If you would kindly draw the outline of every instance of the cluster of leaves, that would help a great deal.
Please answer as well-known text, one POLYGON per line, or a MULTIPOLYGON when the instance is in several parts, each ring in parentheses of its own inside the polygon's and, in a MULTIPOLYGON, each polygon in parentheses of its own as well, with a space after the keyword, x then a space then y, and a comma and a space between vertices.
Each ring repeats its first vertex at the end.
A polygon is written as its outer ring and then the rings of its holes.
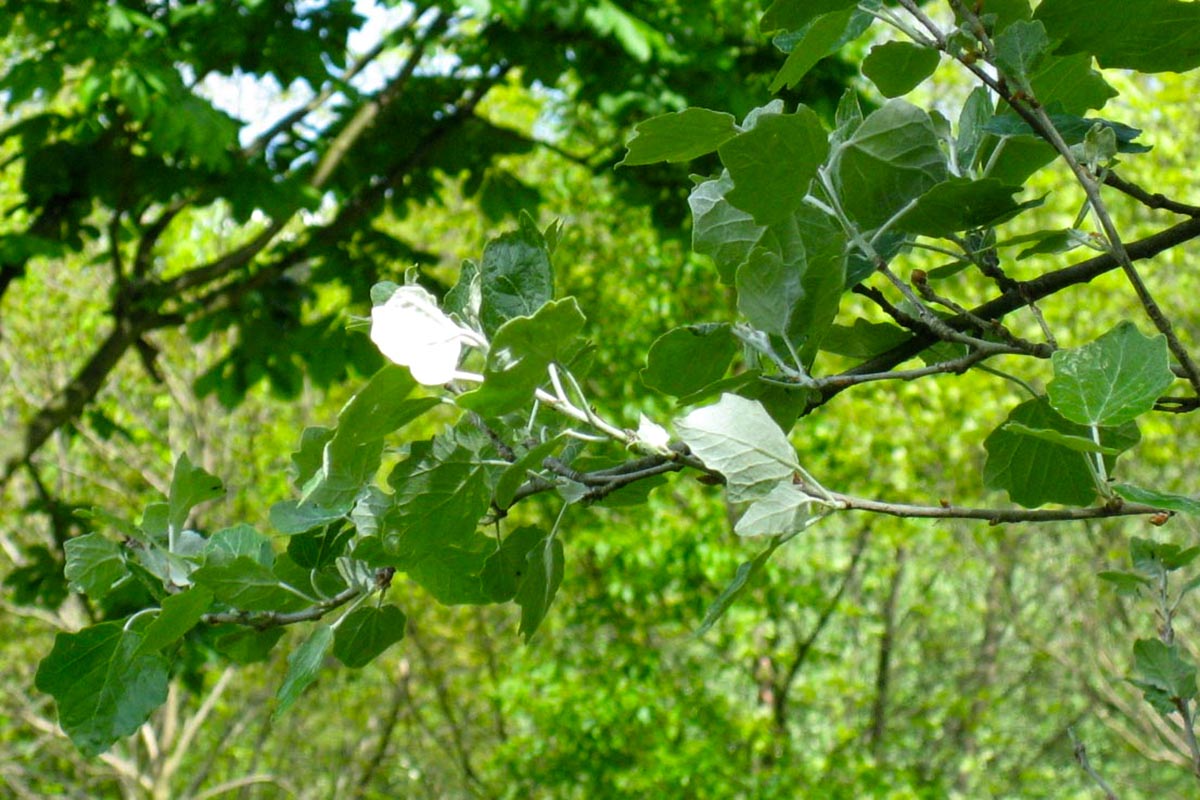
MULTIPOLYGON (((567 558, 559 528, 568 507, 591 503, 637 503, 670 472, 691 470, 707 483, 721 483, 738 513, 737 534, 766 540, 765 550, 740 568, 700 626, 712 626, 777 549, 825 516, 848 511, 1021 523, 1144 514, 1156 522, 1198 510, 1196 500, 1112 480, 1117 458, 1140 442, 1136 420, 1155 409, 1194 410, 1197 399, 1164 397, 1179 373, 1197 393, 1200 375, 1132 263, 1200 235, 1200 209, 1155 197, 1118 177, 1118 156, 1137 153, 1137 131, 1115 121, 1085 116, 1115 94, 1092 63, 1149 71, 1192 69, 1200 57, 1191 47, 1128 49, 1124 39, 1077 24, 1085 4, 1061 0, 950 4, 954 22, 939 24, 916 4, 776 1, 762 19, 788 57, 774 85, 793 86, 826 54, 886 23, 906 38, 874 47, 862 67, 884 96, 902 95, 928 79, 945 55, 983 83, 968 96, 955 123, 900 98, 865 114, 855 93, 845 95, 829 128, 814 109, 773 101, 742 116, 697 107, 641 122, 628 144, 625 167, 716 157, 714 174, 697 179, 690 196, 694 250, 713 259, 719 280, 735 295, 738 321, 697 322, 665 333, 649 350, 641 377, 647 387, 674 399, 682 413, 666 424, 643 418, 636 427, 611 423, 595 411, 582 389, 593 345, 585 340, 586 320, 573 297, 556 297, 552 259, 560 232, 522 216, 519 228, 489 243, 440 303, 392 284, 375 285, 375 314, 404 313, 425 333, 392 358, 343 409, 334 428, 307 428, 292 462, 299 498, 273 507, 270 522, 286 541, 286 553, 247 525, 204 536, 185 528, 192 508, 218 492, 216 480, 181 458, 167 503, 148 508, 140 524, 112 521, 124 545, 96 532, 70 542, 67 569, 75 587, 99 602, 124 582, 140 582, 154 601, 124 619, 61 635, 39 671, 38 686, 56 697, 63 726, 83 750, 96 753, 139 725, 164 696, 170 651, 203 628, 221 632, 213 646, 235 659, 265 655, 285 625, 318 622, 290 657, 277 708, 291 706, 331 650, 346 666, 361 667, 404 635, 404 612, 381 599, 399 572, 445 604, 516 603, 526 640, 538 629, 560 585, 567 558), (1005 490, 1019 509, 900 503, 829 489, 807 470, 788 437, 796 422, 849 388, 878 381, 919 379, 984 367, 1030 392, 986 440, 985 486, 1005 490), (1119 269, 1158 335, 1147 337, 1129 321, 1078 347, 1061 348, 1037 301, 1119 269), (1086 197, 1072 227, 1004 238, 1003 227, 1041 202, 1016 199, 1030 177, 1057 156, 1074 172, 1086 197), (1105 182, 1138 200, 1185 215, 1188 220, 1142 242, 1123 244, 1099 191, 1105 182), (1021 282, 1001 267, 1005 253, 1021 245, 1020 257, 1094 247, 1098 256, 1021 282), (434 437, 388 448, 388 439, 414 420, 451 404, 462 412, 434 437), (972 276, 993 298, 971 309, 949 297, 956 275, 972 276), (917 249, 949 256, 946 266, 901 277, 896 266, 917 249), (554 495, 561 508, 552 526, 521 503, 554 495), (843 300, 852 293, 875 305, 874 314, 845 319, 843 300), (984 364, 1002 355, 1032 366, 1023 378, 984 364), (432 394, 419 392, 414 373, 452 378, 432 394), (1004 322, 1018 311, 1039 342, 1004 322), (1054 370, 1044 390, 1033 387, 1045 358, 1054 370)), ((1136 666, 1150 702, 1190 715, 1196 689, 1178 655, 1139 641, 1136 666)), ((1157 11, 1125 23, 1126 35, 1200 34, 1189 4, 1161 0, 1157 11)), ((1195 556, 1158 549, 1162 577, 1195 556)), ((1116 2, 1087 4, 1089 18, 1124 15, 1116 2)), ((1155 576, 1123 577, 1140 585, 1155 576)))

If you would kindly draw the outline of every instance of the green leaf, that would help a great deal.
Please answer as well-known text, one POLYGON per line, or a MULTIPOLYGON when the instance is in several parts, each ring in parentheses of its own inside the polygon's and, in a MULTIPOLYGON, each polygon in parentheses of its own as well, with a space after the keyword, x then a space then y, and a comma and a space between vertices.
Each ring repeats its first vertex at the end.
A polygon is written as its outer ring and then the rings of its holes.
POLYGON ((59 724, 84 755, 91 758, 105 751, 117 740, 135 732, 167 698, 168 662, 156 653, 137 653, 143 637, 134 630, 125 630, 123 622, 116 621, 98 624, 75 633, 58 633, 51 653, 40 663, 35 680, 37 689, 54 697, 59 711, 59 724))
POLYGON ((180 455, 176 463, 169 492, 168 505, 169 509, 168 522, 173 531, 178 532, 184 528, 192 508, 199 504, 224 495, 224 489, 221 481, 201 468, 191 464, 186 453, 180 455))
POLYGON ((1134 671, 1143 682, 1163 692, 1172 700, 1189 701, 1197 695, 1196 667, 1182 655, 1177 645, 1168 645, 1157 639, 1140 639, 1134 643, 1134 671))
POLYGON ((489 556, 495 549, 494 539, 477 532, 473 532, 459 541, 431 546, 411 555, 400 562, 400 566, 410 578, 422 586, 442 605, 479 604, 490 602, 480 577, 489 556))
POLYGON ((1037 21, 1018 21, 1010 25, 994 39, 996 65, 1008 79, 1024 86, 1028 84, 1029 78, 1050 49, 1050 41, 1043 24, 1037 21))
POLYGON ((1026 207, 1014 201, 1012 195, 1022 190, 1021 186, 1006 185, 993 178, 977 180, 953 177, 932 187, 918 198, 916 204, 897 221, 896 230, 938 237, 947 237, 965 230, 997 224, 1026 207))
POLYGON ((911 332, 891 323, 873 323, 861 318, 856 318, 852 326, 833 325, 821 342, 821 350, 846 357, 861 359, 870 359, 907 341, 912 337, 911 332))
POLYGON ((64 546, 66 558, 64 573, 73 591, 81 592, 94 600, 101 600, 116 583, 129 574, 121 547, 98 533, 91 533, 67 541, 64 546))
POLYGON ((1194 515, 1200 514, 1200 499, 1184 495, 1162 492, 1125 483, 1115 483, 1113 488, 1119 496, 1129 501, 1167 510, 1194 515))
MULTIPOLYGON (((1149 151, 1151 147, 1133 142, 1143 130, 1117 122, 1098 118, 1084 117, 1057 113, 1049 115, 1052 123, 1067 144, 1072 145, 1083 143, 1089 133, 1098 125, 1108 128, 1113 132, 1117 142, 1117 151, 1121 153, 1140 153, 1149 151)), ((1002 114, 994 116, 985 126, 985 131, 999 136, 1012 137, 1033 135, 1032 128, 1021 118, 1014 114, 1002 114)))
MULTIPOLYGON (((984 0, 983 5, 977 9, 977 13, 981 13, 985 18, 995 15, 996 19, 992 31, 993 35, 999 34, 1011 24, 1020 20, 1027 20, 1032 16, 1029 0, 984 0)), ((961 25, 962 17, 956 8, 955 18, 961 25)))
POLYGON ((1136 595, 1151 585, 1151 581, 1147 577, 1133 573, 1113 571, 1105 571, 1097 574, 1098 578, 1114 585, 1119 594, 1131 596, 1136 595))
POLYGON ((1057 351, 1052 355, 1055 377, 1047 386, 1047 393, 1054 408, 1066 418, 1079 424, 1118 425, 1127 422, 1152 409, 1156 400, 1173 381, 1165 337, 1159 335, 1152 338, 1142 335, 1133 323, 1124 321, 1096 340, 1079 348, 1057 351))
POLYGON ((794 449, 783 432, 758 402, 730 394, 724 394, 717 403, 697 409, 676 421, 676 430, 692 452, 708 467, 725 476, 730 500, 737 503, 767 495, 780 481, 789 481, 798 466, 794 449))
POLYGON ((300 502, 283 501, 271 509, 272 524, 281 532, 287 534, 300 533, 333 521, 349 511, 367 484, 373 481, 381 463, 384 437, 419 417, 441 403, 437 397, 407 398, 417 385, 407 369, 396 365, 387 365, 376 373, 367 384, 339 411, 337 428, 324 446, 320 466, 305 485, 300 502))
POLYGON ((1101 109, 1110 98, 1117 96, 1118 92, 1104 80, 1103 76, 1092 67, 1092 57, 1084 52, 1072 55, 1046 58, 1030 82, 1034 96, 1046 106, 1060 109, 1068 115, 1080 115, 1091 109, 1101 109))
POLYGON ((554 279, 548 251, 543 235, 532 218, 524 211, 520 217, 518 230, 510 232, 488 242, 485 248, 481 264, 481 301, 480 318, 487 334, 491 336, 507 321, 516 317, 531 316, 553 298, 554 279))
POLYGON ((851 7, 823 15, 815 19, 791 39, 791 52, 769 88, 770 93, 779 92, 783 87, 794 88, 821 59, 836 52, 846 40, 848 31, 854 32, 855 9, 851 7))
POLYGON ((836 152, 833 160, 835 177, 842 204, 848 214, 866 229, 876 228, 889 219, 909 201, 922 195, 947 177, 945 158, 941 150, 938 137, 928 113, 902 100, 892 100, 866 118, 854 134, 836 152))
POLYGON ((261 631, 253 629, 236 630, 220 637, 216 643, 217 650, 235 663, 243 665, 258 663, 267 660, 272 650, 284 633, 284 629, 280 627, 261 631))
POLYGON ((521 608, 519 632, 528 643, 542 622, 561 584, 565 563, 563 545, 559 539, 547 537, 535 545, 528 553, 526 559, 526 573, 521 581, 514 600, 521 608))
POLYGON ((283 587, 279 579, 270 568, 247 556, 239 556, 228 562, 221 564, 208 564, 192 573, 192 579, 197 586, 207 587, 218 600, 240 610, 251 611, 279 610, 295 606, 300 599, 292 592, 283 587))
POLYGON ((553 361, 560 361, 575 344, 586 320, 573 297, 547 303, 530 316, 522 316, 508 320, 496 331, 490 346, 481 387, 461 395, 455 401, 460 407, 475 410, 489 417, 496 417, 530 404, 536 388, 547 381, 547 368, 553 361))
POLYGON ((381 527, 381 522, 392 505, 392 497, 375 486, 369 486, 359 497, 351 513, 351 521, 360 537, 373 537, 379 534, 381 527))
POLYGON ((743 592, 749 584, 762 570, 773 553, 782 543, 782 538, 774 538, 769 545, 752 560, 739 565, 734 577, 713 603, 708 608, 704 618, 696 632, 696 636, 702 636, 709 631, 743 592))
POLYGON ((884 96, 890 98, 906 94, 931 75, 939 64, 940 54, 936 49, 925 47, 910 42, 892 41, 873 47, 862 63, 862 74, 872 81, 884 96))
POLYGON ((355 534, 355 530, 348 526, 334 524, 321 531, 298 535, 288 540, 287 553, 299 567, 311 570, 318 570, 333 565, 337 558, 345 552, 348 541, 355 534))
MULTIPOLYGON (((295 485, 300 488, 319 470, 322 464, 325 445, 335 435, 335 430, 330 428, 313 426, 307 427, 302 431, 299 450, 293 453, 291 457, 295 485)), ((402 368, 389 366, 384 369, 393 369, 403 372, 402 368)))
POLYGON ((1200 65, 1200 4, 1175 0, 1128 0, 1098 3, 1093 0, 1042 0, 1033 16, 1044 24, 1050 36, 1063 40, 1057 51, 1064 54, 1083 52, 1093 54, 1102 67, 1131 69, 1146 73, 1165 72, 1185 72, 1200 65))
POLYGON ((691 160, 715 151, 721 144, 737 135, 738 131, 733 115, 701 108, 689 108, 683 111, 665 114, 648 119, 638 124, 631 139, 627 143, 627 151, 624 159, 617 166, 632 166, 662 162, 678 162, 691 160))
POLYGON ((467 545, 474 537, 478 522, 490 506, 491 494, 484 466, 476 453, 454 440, 453 436, 443 436, 433 442, 415 442, 411 447, 409 457, 396 466, 388 480, 395 491, 394 504, 384 522, 384 541, 387 551, 397 558, 397 565, 403 569, 441 548, 467 545))
POLYGON ((788 482, 780 482, 768 494, 752 503, 745 511, 736 524, 734 532, 741 536, 750 537, 793 534, 805 528, 812 515, 814 499, 798 487, 788 482))
POLYGON ((723 284, 733 284, 738 266, 742 264, 764 236, 766 229, 755 222, 752 215, 734 206, 726 197, 735 185, 726 170, 719 179, 702 182, 692 190, 688 200, 693 216, 693 248, 697 253, 711 257, 715 262, 723 284))
MULTIPOLYGON (((1007 490, 1012 501, 1028 508, 1053 502, 1069 505, 1088 505, 1096 499, 1097 488, 1086 460, 1090 456, 1044 439, 1019 433, 1009 426, 1013 423, 1035 430, 1052 430, 1068 436, 1090 438, 1089 428, 1067 421, 1053 409, 1046 398, 1042 397, 1021 403, 1011 411, 1004 423, 989 435, 984 443, 987 456, 983 476, 987 488, 1007 490)), ((1102 446, 1124 452, 1140 439, 1135 423, 1130 422, 1116 428, 1101 428, 1100 436, 1102 446)), ((1104 456, 1105 463, 1111 469, 1115 456, 1104 456)))
POLYGON ((381 439, 417 418, 432 406, 429 402, 436 398, 407 399, 417 385, 406 368, 389 364, 379 370, 339 411, 336 430, 323 447, 324 458, 381 439))
POLYGON ((1017 237, 1004 243, 1004 245, 1014 244, 1020 241, 1032 241, 1036 243, 1022 250, 1016 255, 1016 260, 1020 261, 1036 255, 1065 253, 1084 245, 1088 234, 1076 229, 1068 229, 1061 231, 1041 231, 1027 236, 1017 237))
POLYGON ((384 305, 400 286, 392 281, 382 281, 372 285, 369 293, 372 307, 384 305))
POLYGON ((337 503, 334 507, 327 507, 316 503, 293 500, 286 500, 273 504, 269 511, 269 517, 272 527, 283 535, 291 535, 300 534, 329 524, 345 517, 347 501, 327 493, 326 497, 337 503))
POLYGON ((989 90, 985 87, 977 86, 968 96, 960 113, 958 124, 958 135, 955 146, 957 163, 963 171, 972 167, 986 133, 985 126, 995 113, 989 90))
POLYGON ((778 254, 759 246, 750 255, 749 259, 738 269, 735 283, 738 301, 738 309, 754 327, 767 333, 782 335, 786 329, 792 305, 802 293, 799 272, 791 265, 785 265, 778 254))
POLYGON ((497 508, 506 509, 512 505, 516 492, 529 479, 529 472, 539 470, 545 457, 551 454, 560 443, 555 437, 526 450, 516 461, 504 469, 497 481, 493 496, 497 508))
POLYGON ((314 681, 335 634, 328 624, 320 624, 312 632, 307 640, 288 656, 288 669, 283 682, 277 693, 278 704, 272 715, 272 719, 278 719, 291 707, 305 689, 314 681))
POLYGON ((755 127, 726 142, 719 149, 720 156, 734 183, 734 188, 725 195, 729 202, 752 215, 756 223, 766 225, 782 220, 799 208, 808 189, 808 185, 829 151, 826 133, 817 115, 806 106, 800 106, 794 114, 767 114, 759 117, 755 127))
POLYGON ((1162 543, 1135 536, 1130 538, 1130 562, 1139 573, 1155 578, 1160 578, 1171 570, 1167 563, 1180 553, 1180 546, 1170 543, 1162 543))
POLYGON ((407 621, 406 616, 398 607, 388 604, 381 607, 361 607, 352 612, 341 621, 336 631, 333 647, 333 655, 348 668, 361 668, 369 663, 389 647, 403 639, 407 621))
POLYGON ((210 591, 202 587, 194 587, 186 591, 164 598, 160 611, 153 621, 146 627, 143 638, 135 655, 156 652, 179 640, 198 623, 209 609, 214 598, 210 591))
POLYGON ((213 564, 226 562, 240 556, 246 556, 268 567, 274 563, 274 553, 269 539, 250 525, 242 523, 233 527, 220 530, 208 540, 205 550, 207 563, 213 564))
POLYGON ((464 260, 460 268, 456 283, 446 294, 442 301, 443 311, 447 314, 456 314, 462 317, 473 319, 478 317, 482 301, 482 280, 479 266, 476 262, 469 260, 464 260))
POLYGON ((739 347, 728 324, 701 324, 675 328, 654 341, 647 355, 647 366, 640 372, 641 380, 647 387, 671 396, 680 397, 694 393, 720 380, 724 375, 739 347))
POLYGON ((816 209, 802 208, 789 220, 772 227, 763 242, 774 248, 757 247, 738 271, 736 282, 739 309, 754 327, 768 333, 787 337, 802 354, 805 367, 809 366, 819 343, 835 318, 845 282, 845 241, 843 233, 829 217, 816 209))
POLYGON ((545 540, 545 535, 539 528, 531 526, 523 526, 511 532, 488 558, 481 573, 481 580, 484 593, 491 602, 500 603, 512 600, 528 571, 527 557, 536 546, 545 540))
POLYGON ((1014 433, 1039 439, 1082 453, 1102 453, 1108 455, 1119 455, 1121 451, 1115 448, 1103 446, 1086 437, 1068 434, 1056 430, 1033 428, 1018 422, 1009 422, 1003 427, 1008 431, 1014 433))
POLYGON ((856 0, 775 0, 763 14, 759 28, 766 33, 778 30, 796 31, 802 28, 820 15, 835 11, 852 8, 856 5, 856 0))

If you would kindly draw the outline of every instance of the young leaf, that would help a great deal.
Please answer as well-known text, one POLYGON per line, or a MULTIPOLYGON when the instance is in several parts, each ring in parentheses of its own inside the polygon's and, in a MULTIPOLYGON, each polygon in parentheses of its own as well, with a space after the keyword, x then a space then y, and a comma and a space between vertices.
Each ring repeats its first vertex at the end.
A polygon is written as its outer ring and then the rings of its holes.
POLYGON ((277 693, 278 704, 272 715, 272 719, 277 719, 291 707, 301 694, 315 679, 323 660, 331 645, 334 634, 329 625, 320 624, 312 632, 307 640, 288 656, 288 669, 284 680, 277 693))
POLYGON ((143 637, 137 631, 125 629, 123 621, 100 623, 75 633, 58 633, 51 653, 40 663, 35 680, 36 688, 54 697, 59 711, 59 724, 86 757, 98 755, 120 738, 135 732, 167 698, 168 663, 161 655, 149 652, 137 653, 143 637))
POLYGON ((872 81, 884 96, 890 98, 906 94, 931 75, 939 64, 940 54, 936 49, 902 41, 890 41, 873 47, 862 63, 862 73, 872 81))
POLYGON ((827 135, 817 115, 808 107, 800 105, 794 114, 771 114, 760 117, 753 129, 740 134, 719 147, 720 156, 734 183, 734 188, 725 195, 729 202, 752 215, 756 223, 766 225, 781 221, 798 208, 807 192, 808 185, 828 153, 827 135))
POLYGON ((1156 400, 1173 381, 1166 341, 1162 334, 1151 338, 1141 334, 1133 323, 1125 321, 1091 343, 1075 349, 1057 351, 1052 355, 1055 377, 1046 388, 1050 401, 1058 412, 1071 421, 1085 425, 1121 425, 1152 409, 1156 400))
POLYGON ((514 599, 521 608, 519 632, 528 643, 543 620, 562 581, 565 562, 562 543, 559 539, 546 537, 529 551, 526 558, 526 571, 514 599))
POLYGON ((389 647, 403 639, 407 620, 403 612, 396 606, 388 604, 381 607, 366 606, 358 608, 345 617, 337 627, 333 647, 333 654, 341 663, 350 668, 361 668, 369 663, 389 647))
POLYGON ((715 151, 721 144, 737 135, 738 131, 733 115, 701 108, 689 108, 683 111, 665 114, 645 120, 637 125, 633 135, 626 144, 627 150, 625 157, 617 166, 632 166, 663 162, 676 162, 687 161, 715 151))
POLYGON ((697 409, 676 421, 676 430, 694 454, 708 467, 726 476, 729 500, 736 502, 756 499, 769 493, 777 483, 790 479, 798 466, 794 449, 783 432, 758 402, 730 394, 724 394, 717 403, 697 409))

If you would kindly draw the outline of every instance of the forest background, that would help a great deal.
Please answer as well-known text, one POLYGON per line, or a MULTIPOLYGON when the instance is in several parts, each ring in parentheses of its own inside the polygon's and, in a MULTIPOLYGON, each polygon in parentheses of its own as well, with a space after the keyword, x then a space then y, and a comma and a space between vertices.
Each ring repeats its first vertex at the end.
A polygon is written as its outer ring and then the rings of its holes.
MULTIPOLYGON (((1177 733, 1130 682, 1133 640, 1156 634, 1154 612, 1096 574, 1127 568, 1130 535, 1193 543, 1197 524, 1181 514, 1160 531, 1137 517, 1024 526, 847 515, 829 518, 777 553, 716 625, 696 636, 706 611, 757 547, 734 534, 735 519, 714 487, 680 477, 654 489, 642 506, 601 505, 566 518, 567 565, 554 604, 527 645, 511 606, 440 605, 417 581, 395 579, 407 620, 404 639, 363 669, 326 669, 284 716, 273 714, 293 644, 239 665, 200 642, 180 652, 164 707, 105 753, 87 758, 60 731, 52 698, 34 688, 37 669, 59 633, 116 617, 142 600, 116 592, 97 604, 71 591, 63 575, 66 542, 97 530, 95 509, 133 520, 169 490, 179 454, 225 481, 226 495, 198 509, 191 526, 206 532, 245 522, 267 529, 272 505, 291 496, 291 455, 305 427, 327 424, 384 362, 354 320, 370 315, 372 285, 418 267, 422 283, 442 296, 462 263, 529 212, 542 230, 561 220, 554 256, 559 293, 576 297, 597 345, 586 394, 608 419, 669 418, 676 407, 638 377, 653 342, 679 324, 736 319, 739 307, 709 258, 691 252, 690 173, 713 174, 717 160, 617 167, 635 124, 696 105, 744 115, 776 96, 811 107, 830 128, 847 87, 869 113, 885 100, 859 69, 876 38, 853 40, 773 96, 772 84, 785 56, 760 29, 757 2, 373 3, 218 2, 36 4, 2 12, 4 121, 0 256, 0 462, 3 478, 0 644, 0 787, 14 797, 873 797, 1094 797, 1100 790, 1075 749, 1120 797, 1191 796, 1196 780, 1177 733)), ((869 497, 1003 501, 980 483, 985 439, 1020 393, 987 373, 971 372, 842 393, 794 435, 810 472, 869 497)), ((1119 92, 1102 114, 1146 129, 1120 174, 1165 195, 1193 201, 1196 73, 1103 71, 1119 92)), ((1161 489, 1193 494, 1195 434, 1172 416, 1145 417, 1134 475, 1161 489)), ((1107 275, 1081 310, 1071 296, 1047 298, 1041 311, 1082 343, 1130 316, 1118 275, 1107 275)), ((1158 256, 1146 277, 1189 343, 1200 324, 1187 244, 1158 256)), ((1010 223, 1012 235, 1069 224, 1078 207, 1067 168, 1054 164, 1026 184, 1045 204, 1010 223)), ((960 102, 971 86, 947 58, 912 95, 920 103, 960 102)), ((1160 230, 1161 217, 1122 198, 1114 202, 1130 241, 1160 230)), ((1032 276, 1074 257, 1048 249, 1015 267, 1032 276)), ((1173 621, 1183 642, 1194 632, 1196 615, 1185 601, 1173 621)), ((414 439, 438 431, 442 418, 413 422, 414 439)), ((905 263, 931 271, 945 260, 934 254, 905 263)))

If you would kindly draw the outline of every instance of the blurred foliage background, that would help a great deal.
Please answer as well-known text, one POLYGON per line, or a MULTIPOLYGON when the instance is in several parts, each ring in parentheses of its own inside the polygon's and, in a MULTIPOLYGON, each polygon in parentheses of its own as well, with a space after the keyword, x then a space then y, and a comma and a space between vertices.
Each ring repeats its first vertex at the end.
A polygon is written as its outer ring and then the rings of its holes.
MULTIPOLYGON (((578 296, 597 349, 588 393, 616 420, 671 413, 637 378, 650 342, 674 325, 735 316, 711 264, 690 254, 684 166, 614 170, 626 131, 643 117, 696 104, 743 113, 764 102, 779 56, 757 32, 755 2, 474 2, 440 8, 446 18, 417 74, 427 85, 398 101, 318 198, 276 197, 290 169, 302 179, 376 89, 337 82, 349 29, 414 18, 410 4, 218 2, 162 34, 143 20, 203 4, 145 2, 2 11, 7 132, 0 145, 4 288, 0 313, 0 452, 9 460, 0 512, 0 660, 0 794, 25 798, 741 797, 776 798, 1094 797, 1094 789, 1074 761, 1068 727, 1086 744, 1093 763, 1124 797, 1193 797, 1195 783, 1176 762, 1162 725, 1126 682, 1131 638, 1154 631, 1149 611, 1104 587, 1094 573, 1123 563, 1128 535, 1152 536, 1136 521, 1010 527, 838 517, 815 528, 775 556, 763 580, 705 637, 693 635, 704 610, 753 550, 737 541, 718 491, 681 477, 654 491, 648 507, 574 512, 566 519, 567 574, 553 611, 531 646, 520 646, 510 609, 443 608, 398 580, 411 628, 405 643, 362 671, 329 670, 289 715, 272 723, 270 701, 286 667, 280 650, 262 663, 229 667, 199 640, 152 724, 102 758, 85 762, 55 728, 50 699, 33 693, 33 673, 56 633, 120 610, 84 606, 61 578, 63 541, 86 530, 88 507, 134 517, 168 484, 173 456, 185 451, 231 488, 198 522, 211 530, 240 521, 265 526, 269 506, 286 494, 288 457, 305 425, 326 424, 379 360, 347 323, 368 313, 367 287, 417 264, 426 285, 441 287, 523 208, 566 227, 555 258, 561 293, 578 296), (153 210, 194 189, 202 194, 161 232, 146 279, 164 287, 195 264, 211 263, 282 219, 278 238, 238 275, 252 282, 231 301, 206 307, 199 296, 166 310, 178 316, 141 334, 87 401, 27 453, 28 432, 120 321, 114 302, 133 273, 110 268, 113 248, 132 258, 153 210), (441 83, 466 93, 498 70, 471 113, 472 133, 414 165, 360 221, 338 228, 339 213, 376 185, 381 166, 439 119, 441 83), (232 167, 218 165, 244 123, 262 127, 328 84, 343 95, 328 109, 232 167), (233 116, 199 107, 187 111, 214 127, 194 140, 170 128, 162 109, 195 89, 233 116), (17 78, 13 67, 39 63, 57 75, 17 78), (104 164, 123 152, 142 166, 104 164), (28 126, 50 114, 49 134, 28 126)), ((844 394, 799 425, 794 436, 807 467, 829 486, 871 497, 930 502, 983 502, 981 441, 1019 396, 1014 386, 972 373, 903 385, 871 384, 844 394)), ((1159 75, 1143 83, 1109 72, 1122 93, 1105 116, 1144 126, 1151 153, 1129 158, 1124 174, 1169 196, 1192 197, 1197 76, 1159 75)), ((1193 431, 1150 422, 1137 469, 1162 489, 1193 493, 1193 431)), ((1160 256, 1146 275, 1194 341, 1199 325, 1194 247, 1160 256)), ((850 52, 828 60, 786 100, 809 103, 827 118, 846 85, 874 99, 850 52)), ((1087 340, 1131 312, 1116 304, 1076 308, 1068 294, 1044 306, 1053 326, 1087 340)), ((1035 180, 1049 197, 1036 222, 1074 216, 1066 174, 1051 169, 1035 180)), ((1117 205, 1130 239, 1157 229, 1148 211, 1117 205)), ((411 30, 382 47, 379 64, 401 64, 419 35, 411 30)), ((936 86, 950 98, 961 92, 962 78, 946 66, 936 86)), ((1194 541, 1194 524, 1178 517, 1162 536, 1194 541)), ((1045 255, 1020 263, 1031 275, 1051 263, 1045 255)), ((1197 615, 1186 613, 1180 632, 1193 634, 1197 615)))

